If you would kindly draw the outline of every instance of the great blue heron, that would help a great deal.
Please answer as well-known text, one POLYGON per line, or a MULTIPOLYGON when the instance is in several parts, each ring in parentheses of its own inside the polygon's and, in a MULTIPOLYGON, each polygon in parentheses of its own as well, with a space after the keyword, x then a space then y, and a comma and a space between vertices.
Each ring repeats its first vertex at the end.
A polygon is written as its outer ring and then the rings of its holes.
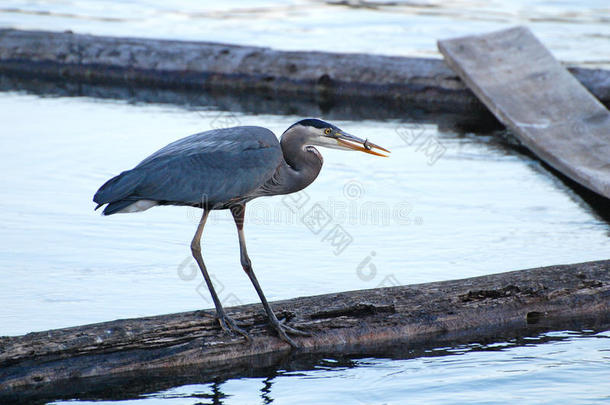
POLYGON ((237 332, 250 339, 248 334, 225 313, 203 261, 200 244, 201 235, 210 210, 229 209, 237 226, 240 249, 241 265, 255 287, 272 326, 276 329, 280 337, 291 345, 296 346, 294 342, 287 334, 307 334, 280 322, 271 309, 256 278, 247 252, 243 229, 246 203, 256 197, 286 194, 301 190, 313 182, 320 172, 323 162, 322 156, 313 145, 349 150, 357 150, 379 156, 387 156, 388 150, 344 132, 334 125, 318 119, 304 119, 290 126, 283 134, 279 142, 274 133, 264 127, 244 126, 213 130, 189 136, 171 143, 145 159, 132 170, 125 171, 108 181, 98 190, 93 199, 98 205, 96 209, 105 204, 104 215, 142 211, 158 205, 179 205, 203 208, 203 213, 191 244, 192 254, 202 273, 216 308, 216 315, 222 329, 230 333, 237 332))

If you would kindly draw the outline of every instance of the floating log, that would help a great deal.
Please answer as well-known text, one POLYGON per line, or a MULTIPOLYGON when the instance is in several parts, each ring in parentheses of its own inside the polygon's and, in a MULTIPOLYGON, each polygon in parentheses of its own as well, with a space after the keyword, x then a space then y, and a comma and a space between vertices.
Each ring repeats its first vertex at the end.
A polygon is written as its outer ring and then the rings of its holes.
MULTIPOLYGON (((313 99, 327 108, 343 101, 355 98, 373 103, 379 102, 398 105, 415 104, 420 108, 448 111, 486 110, 459 78, 441 59, 412 58, 361 54, 280 51, 267 48, 211 43, 84 35, 64 32, 26 31, 3 28, 0 32, 0 73, 22 76, 46 77, 56 80, 72 80, 84 83, 100 83, 159 88, 174 88, 255 93, 274 96, 280 94, 306 99, 313 99)), ((597 69, 570 68, 578 80, 602 101, 610 104, 610 72, 597 69)))
MULTIPOLYGON (((529 325, 553 324, 553 328, 569 327, 571 320, 584 318, 607 321, 610 316, 610 260, 537 268, 458 280, 347 292, 291 299, 272 303, 276 313, 290 325, 311 332, 312 336, 294 338, 300 347, 297 353, 309 355, 318 353, 346 354, 378 352, 397 345, 405 349, 424 344, 432 347, 458 341, 476 341, 522 330, 529 325)), ((278 363, 292 349, 268 327, 262 306, 251 304, 227 309, 233 318, 242 323, 252 337, 251 342, 224 334, 213 317, 213 311, 199 311, 109 322, 27 334, 23 336, 0 338, 0 401, 57 395, 59 388, 63 394, 81 389, 92 379, 109 378, 116 382, 128 373, 130 378, 150 376, 165 370, 178 374, 186 367, 197 367, 200 374, 225 369, 240 369, 278 363)))
POLYGON ((510 128, 517 138, 543 161, 582 185, 606 198, 610 198, 610 112, 565 69, 526 27, 516 27, 486 34, 439 41, 438 45, 448 63, 503 124, 510 128))

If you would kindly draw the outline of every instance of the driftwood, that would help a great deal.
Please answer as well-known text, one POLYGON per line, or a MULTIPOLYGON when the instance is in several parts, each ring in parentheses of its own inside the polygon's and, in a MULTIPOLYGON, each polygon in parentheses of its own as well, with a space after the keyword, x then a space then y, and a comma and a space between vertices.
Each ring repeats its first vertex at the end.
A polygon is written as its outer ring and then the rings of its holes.
MULTIPOLYGON (((419 345, 436 346, 458 341, 476 341, 514 333, 536 325, 567 329, 574 319, 587 319, 600 323, 607 322, 610 317, 610 260, 523 270, 460 280, 366 290, 299 298, 272 303, 275 311, 291 325, 311 332, 312 336, 294 338, 301 347, 296 354, 309 356, 322 353, 347 354, 384 352, 389 347, 408 349, 419 345)), ((277 364, 283 356, 295 354, 268 326, 261 306, 253 304, 230 308, 228 312, 246 327, 253 339, 250 343, 222 332, 213 317, 213 311, 200 311, 117 321, 27 334, 23 336, 0 338, 0 400, 42 397, 81 391, 94 378, 115 381, 150 380, 168 370, 176 377, 191 367, 196 367, 199 376, 224 369, 241 370, 277 364)))
MULTIPOLYGON (((46 77, 56 80, 72 80, 84 83, 99 83, 160 88, 175 88, 261 94, 274 97, 280 94, 306 99, 313 99, 327 109, 343 101, 356 98, 365 102, 392 105, 416 104, 420 108, 448 111, 487 110, 441 59, 409 58, 362 54, 347 54, 316 52, 297 52, 279 51, 265 48, 212 43, 95 36, 81 34, 3 29, 0 33, 0 73, 22 76, 46 77)), ((570 67, 571 73, 601 101, 610 104, 610 71, 570 67)))

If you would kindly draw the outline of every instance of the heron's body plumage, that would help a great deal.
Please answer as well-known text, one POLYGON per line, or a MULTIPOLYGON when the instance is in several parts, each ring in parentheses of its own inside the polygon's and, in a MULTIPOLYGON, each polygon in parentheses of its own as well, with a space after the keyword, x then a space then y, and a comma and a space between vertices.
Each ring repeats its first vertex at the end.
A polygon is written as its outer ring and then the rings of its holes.
POLYGON ((121 212, 132 212, 144 210, 156 205, 186 205, 217 209, 227 208, 233 203, 243 203, 265 194, 265 183, 272 180, 275 173, 285 164, 279 141, 270 130, 260 127, 237 127, 213 130, 192 135, 173 142, 146 158, 133 169, 124 172, 106 182, 94 196, 94 201, 99 204, 109 203, 104 211, 105 215, 121 212))

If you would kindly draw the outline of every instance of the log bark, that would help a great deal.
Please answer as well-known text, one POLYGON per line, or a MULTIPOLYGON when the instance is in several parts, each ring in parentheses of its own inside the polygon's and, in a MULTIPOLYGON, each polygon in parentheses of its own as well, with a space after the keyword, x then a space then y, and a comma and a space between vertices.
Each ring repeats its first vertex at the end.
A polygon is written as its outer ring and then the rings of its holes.
MULTIPOLYGON (((417 345, 436 346, 458 341, 475 341, 523 331, 530 327, 566 328, 576 320, 586 319, 604 323, 610 319, 610 260, 530 269, 466 279, 304 297, 271 303, 277 314, 292 326, 311 332, 311 336, 294 338, 300 346, 298 355, 327 354, 383 353, 392 347, 411 348, 417 345)), ((213 311, 200 311, 115 321, 28 334, 23 336, 0 338, 0 399, 23 398, 22 393, 34 396, 57 394, 57 389, 70 390, 80 389, 92 378, 116 378, 127 373, 133 378, 146 376, 146 382, 160 370, 182 370, 186 367, 197 367, 199 373, 230 369, 234 370, 278 363, 283 356, 296 354, 268 326, 261 305, 254 304, 230 308, 227 312, 244 325, 253 338, 249 343, 238 337, 233 337, 222 332, 213 316, 213 311)))
MULTIPOLYGON (((281 51, 265 48, 212 43, 130 38, 121 38, 53 32, 2 29, 0 33, 0 73, 22 76, 46 77, 56 80, 72 80, 85 83, 100 83, 161 88, 174 88, 256 93, 263 95, 287 94, 297 98, 312 99, 328 107, 354 97, 368 102, 395 105, 414 104, 424 108, 445 111, 487 111, 482 104, 441 59, 412 58, 362 54, 347 54, 316 52, 297 52, 281 51)), ((601 101, 610 104, 610 71, 572 67, 571 72, 601 101)))

